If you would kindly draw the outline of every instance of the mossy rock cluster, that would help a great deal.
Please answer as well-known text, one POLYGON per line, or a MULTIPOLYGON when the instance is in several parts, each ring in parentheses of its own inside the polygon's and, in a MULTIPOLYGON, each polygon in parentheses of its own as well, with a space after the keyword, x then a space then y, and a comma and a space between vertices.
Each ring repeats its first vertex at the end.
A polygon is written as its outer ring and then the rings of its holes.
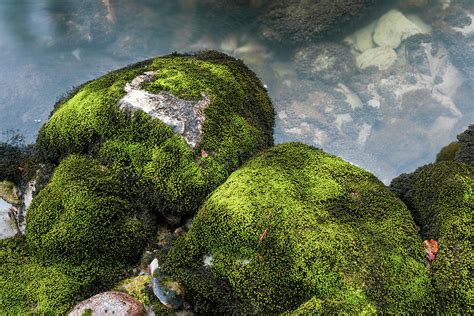
POLYGON ((36 145, 35 159, 48 166, 55 166, 51 179, 34 198, 26 217, 26 237, 17 248, 15 239, 2 241, 1 254, 5 259, 0 262, 1 275, 0 310, 9 313, 64 313, 79 300, 112 287, 132 266, 137 265, 146 246, 153 238, 157 221, 162 220, 162 215, 190 215, 197 210, 204 198, 247 158, 272 145, 274 112, 266 92, 257 77, 241 62, 218 52, 204 52, 196 55, 172 55, 148 60, 108 74, 81 86, 57 104, 50 118, 40 131, 36 145), (154 72, 154 80, 145 82, 141 88, 150 93, 166 92, 184 100, 198 100, 206 93, 210 101, 204 112, 205 119, 199 143, 193 148, 169 126, 141 110, 132 114, 119 108, 119 101, 126 94, 125 85, 146 72, 154 72))
POLYGON ((439 245, 439 251, 432 265, 433 273, 433 285, 437 293, 437 308, 439 312, 450 314, 463 314, 472 311, 472 297, 474 285, 472 271, 472 264, 474 260, 474 249, 472 245, 472 236, 474 201, 474 166, 452 161, 443 161, 420 168, 412 174, 405 174, 393 180, 391 187, 410 208, 416 222, 420 226, 423 239, 435 239, 439 245))
POLYGON ((183 283, 197 310, 203 313, 271 313, 292 312, 302 314, 309 312, 332 313, 358 313, 364 311, 369 313, 428 312, 433 302, 433 295, 420 238, 410 212, 402 202, 372 174, 322 151, 299 143, 290 143, 277 146, 258 155, 230 176, 226 182, 213 192, 196 216, 188 233, 178 240, 166 259, 164 269, 183 283))
POLYGON ((271 103, 259 79, 241 62, 218 52, 206 52, 196 55, 174 55, 148 60, 114 72, 85 84, 57 105, 55 111, 39 133, 38 143, 39 148, 50 161, 57 161, 70 154, 89 154, 118 170, 129 173, 148 192, 144 197, 164 214, 190 214, 196 211, 203 199, 246 159, 263 149, 272 145, 274 114, 271 103), (143 112, 136 113, 131 118, 116 106, 125 93, 124 86, 138 76, 151 71, 156 71, 155 80, 143 84, 142 88, 152 93, 167 91, 179 98, 190 100, 199 100, 204 92, 209 96, 211 103, 205 110, 202 138, 198 145, 193 149, 167 125, 143 112))

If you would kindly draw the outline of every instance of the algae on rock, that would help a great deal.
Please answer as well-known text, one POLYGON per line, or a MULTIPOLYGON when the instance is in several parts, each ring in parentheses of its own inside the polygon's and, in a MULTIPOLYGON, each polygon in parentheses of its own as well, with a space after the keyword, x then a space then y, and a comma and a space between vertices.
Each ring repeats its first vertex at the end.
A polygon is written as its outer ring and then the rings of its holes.
POLYGON ((277 313, 299 309, 303 315, 306 308, 323 313, 361 312, 395 313, 401 311, 421 312, 430 310, 433 299, 428 271, 425 266, 421 241, 410 213, 404 204, 372 174, 322 151, 299 143, 282 144, 259 154, 230 176, 226 182, 213 192, 197 214, 188 233, 177 241, 166 260, 164 269, 179 279, 185 286, 198 312, 277 313))

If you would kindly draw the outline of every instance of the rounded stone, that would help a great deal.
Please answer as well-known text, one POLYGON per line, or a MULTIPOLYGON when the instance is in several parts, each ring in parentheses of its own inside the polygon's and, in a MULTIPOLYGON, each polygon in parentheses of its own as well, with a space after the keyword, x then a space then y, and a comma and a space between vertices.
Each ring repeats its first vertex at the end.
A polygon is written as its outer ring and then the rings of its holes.
POLYGON ((100 293, 76 305, 68 315, 71 316, 81 316, 89 312, 93 315, 114 315, 141 316, 145 315, 145 310, 143 304, 129 295, 121 292, 110 291, 108 292, 100 293))

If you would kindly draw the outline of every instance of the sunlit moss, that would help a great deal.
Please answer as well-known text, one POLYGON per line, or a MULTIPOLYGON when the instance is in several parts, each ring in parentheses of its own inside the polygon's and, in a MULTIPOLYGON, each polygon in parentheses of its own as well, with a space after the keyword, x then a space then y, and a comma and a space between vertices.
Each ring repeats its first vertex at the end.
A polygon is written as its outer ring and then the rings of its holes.
POLYGON ((386 312, 391 313, 402 311, 420 312, 429 311, 433 300, 428 271, 425 266, 421 241, 410 213, 402 202, 371 174, 323 151, 299 143, 291 143, 277 146, 258 155, 232 174, 224 184, 214 191, 197 214, 187 235, 177 241, 166 260, 165 269, 182 281, 200 312, 272 313, 296 310, 300 313, 307 311, 326 313, 386 312))
POLYGON ((59 104, 49 120, 40 131, 38 141, 39 149, 49 161, 57 161, 71 153, 89 154, 120 171, 126 171, 139 182, 154 189, 150 202, 164 214, 182 214, 194 212, 207 195, 244 161, 260 150, 272 145, 273 123, 274 115, 271 103, 259 80, 243 63, 225 55, 215 52, 205 52, 197 55, 173 55, 152 59, 114 72, 83 85, 59 104), (129 116, 119 110, 118 102, 125 94, 124 87, 126 83, 148 71, 155 71, 155 81, 142 83, 143 88, 155 93, 166 91, 186 100, 198 100, 206 92, 212 103, 206 108, 202 139, 195 149, 188 146, 180 136, 174 133, 170 127, 142 112, 129 116))

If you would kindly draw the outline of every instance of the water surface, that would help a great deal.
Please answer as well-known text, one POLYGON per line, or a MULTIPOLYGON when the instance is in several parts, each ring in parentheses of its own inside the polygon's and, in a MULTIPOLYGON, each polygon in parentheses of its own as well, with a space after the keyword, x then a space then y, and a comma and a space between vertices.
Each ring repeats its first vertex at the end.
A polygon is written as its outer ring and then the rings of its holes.
MULTIPOLYGON (((386 182, 402 172, 410 171, 425 163, 433 161, 438 150, 473 122, 472 89, 470 80, 443 55, 433 55, 431 63, 443 64, 429 74, 414 75, 420 88, 395 105, 389 102, 398 95, 392 86, 384 86, 384 81, 397 82, 406 71, 399 67, 391 74, 378 75, 359 72, 332 84, 322 83, 302 75, 296 56, 301 48, 272 43, 264 39, 259 27, 259 1, 250 1, 254 6, 220 8, 216 10, 205 5, 213 1, 171 0, 104 1, 98 0, 77 1, 67 0, 2 0, 0 7, 0 140, 5 140, 9 130, 16 130, 25 135, 27 142, 33 142, 40 127, 48 117, 56 100, 74 86, 136 61, 173 52, 187 52, 203 49, 217 49, 242 59, 252 68, 267 86, 277 113, 275 142, 300 141, 323 148, 373 172, 386 182), (389 90, 379 101, 366 95, 373 80, 378 91, 389 90), (451 78, 447 88, 431 82, 435 70, 438 77, 451 78), (441 96, 435 94, 441 89, 441 96)), ((400 82, 400 91, 409 88, 408 82, 400 82)), ((441 43, 442 49, 449 51, 449 43, 441 43)), ((341 44, 342 39, 334 39, 334 43, 341 44)), ((461 26, 463 32, 473 32, 461 26)), ((428 27, 432 21, 425 21, 428 27)))

